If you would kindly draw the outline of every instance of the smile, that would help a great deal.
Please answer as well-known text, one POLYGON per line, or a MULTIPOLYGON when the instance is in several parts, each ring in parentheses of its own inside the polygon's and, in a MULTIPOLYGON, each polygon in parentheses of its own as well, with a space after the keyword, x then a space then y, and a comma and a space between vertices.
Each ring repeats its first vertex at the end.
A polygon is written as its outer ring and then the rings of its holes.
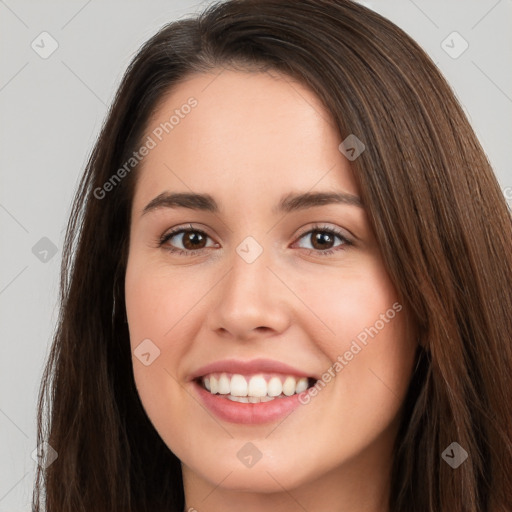
POLYGON ((250 375, 235 374, 223 372, 221 373, 210 373, 198 379, 199 383, 203 388, 213 395, 217 394, 232 401, 243 403, 255 403, 268 402, 278 398, 282 399, 305 391, 315 383, 316 379, 309 377, 301 377, 289 375, 262 373, 250 375))
POLYGON ((305 393, 316 383, 320 376, 310 371, 305 371, 276 360, 259 358, 250 360, 227 359, 213 362, 192 371, 187 379, 193 392, 206 409, 222 420, 232 423, 251 425, 275 422, 284 418, 301 405, 300 396, 305 393))

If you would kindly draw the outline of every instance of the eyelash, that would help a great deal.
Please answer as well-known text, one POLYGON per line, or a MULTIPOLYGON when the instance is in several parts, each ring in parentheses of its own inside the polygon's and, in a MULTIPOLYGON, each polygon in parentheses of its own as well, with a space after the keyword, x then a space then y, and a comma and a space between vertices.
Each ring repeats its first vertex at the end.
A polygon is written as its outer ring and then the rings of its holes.
MULTIPOLYGON (((343 242, 337 248, 324 250, 306 249, 309 253, 319 254, 322 256, 330 255, 338 251, 345 250, 348 246, 352 246, 353 242, 347 238, 343 233, 335 228, 329 227, 327 226, 315 225, 307 231, 301 234, 298 238, 299 240, 315 231, 336 236, 343 242)), ((190 228, 179 227, 172 231, 165 234, 157 240, 158 247, 163 247, 165 243, 178 234, 191 232, 198 233, 206 237, 211 238, 205 232, 199 229, 195 229, 191 225, 190 228)), ((175 255, 193 257, 205 249, 189 250, 177 249, 169 246, 164 248, 175 255)))

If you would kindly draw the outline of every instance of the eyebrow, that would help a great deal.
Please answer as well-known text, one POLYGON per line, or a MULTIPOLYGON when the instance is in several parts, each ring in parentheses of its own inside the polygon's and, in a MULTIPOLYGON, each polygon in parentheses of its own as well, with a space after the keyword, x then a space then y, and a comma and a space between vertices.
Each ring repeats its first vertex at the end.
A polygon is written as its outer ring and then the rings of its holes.
MULTIPOLYGON (((283 213, 287 213, 330 204, 340 204, 360 207, 364 208, 361 199, 357 196, 349 193, 327 192, 308 192, 304 193, 291 193, 283 196, 279 202, 272 210, 273 214, 283 213)), ((142 215, 160 208, 184 208, 215 213, 220 213, 220 209, 218 204, 212 196, 208 194, 188 193, 175 193, 163 192, 150 201, 143 210, 142 215)))

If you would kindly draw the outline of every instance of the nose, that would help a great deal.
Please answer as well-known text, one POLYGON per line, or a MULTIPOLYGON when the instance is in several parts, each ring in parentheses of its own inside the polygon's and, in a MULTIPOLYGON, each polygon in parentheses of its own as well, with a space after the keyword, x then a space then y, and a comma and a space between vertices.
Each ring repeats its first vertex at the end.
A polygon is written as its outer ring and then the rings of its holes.
POLYGON ((209 328, 225 338, 231 337, 240 340, 249 340, 260 337, 268 337, 285 331, 290 322, 292 293, 283 282, 283 278, 279 276, 279 272, 272 263, 269 250, 265 249, 254 261, 249 262, 234 250, 229 262, 230 269, 217 285, 215 293, 211 297, 213 306, 209 316, 209 328))

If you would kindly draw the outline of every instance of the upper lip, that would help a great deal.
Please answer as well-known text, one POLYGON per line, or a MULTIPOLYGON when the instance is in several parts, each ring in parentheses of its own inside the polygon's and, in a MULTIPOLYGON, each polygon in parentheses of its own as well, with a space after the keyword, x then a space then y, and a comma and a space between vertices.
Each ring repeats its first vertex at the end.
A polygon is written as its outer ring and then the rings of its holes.
POLYGON ((260 373, 277 373, 301 377, 312 377, 318 380, 318 377, 300 370, 289 365, 278 361, 267 359, 259 358, 246 361, 233 359, 220 360, 201 367, 191 373, 189 380, 193 380, 211 373, 230 373, 246 375, 260 373))

